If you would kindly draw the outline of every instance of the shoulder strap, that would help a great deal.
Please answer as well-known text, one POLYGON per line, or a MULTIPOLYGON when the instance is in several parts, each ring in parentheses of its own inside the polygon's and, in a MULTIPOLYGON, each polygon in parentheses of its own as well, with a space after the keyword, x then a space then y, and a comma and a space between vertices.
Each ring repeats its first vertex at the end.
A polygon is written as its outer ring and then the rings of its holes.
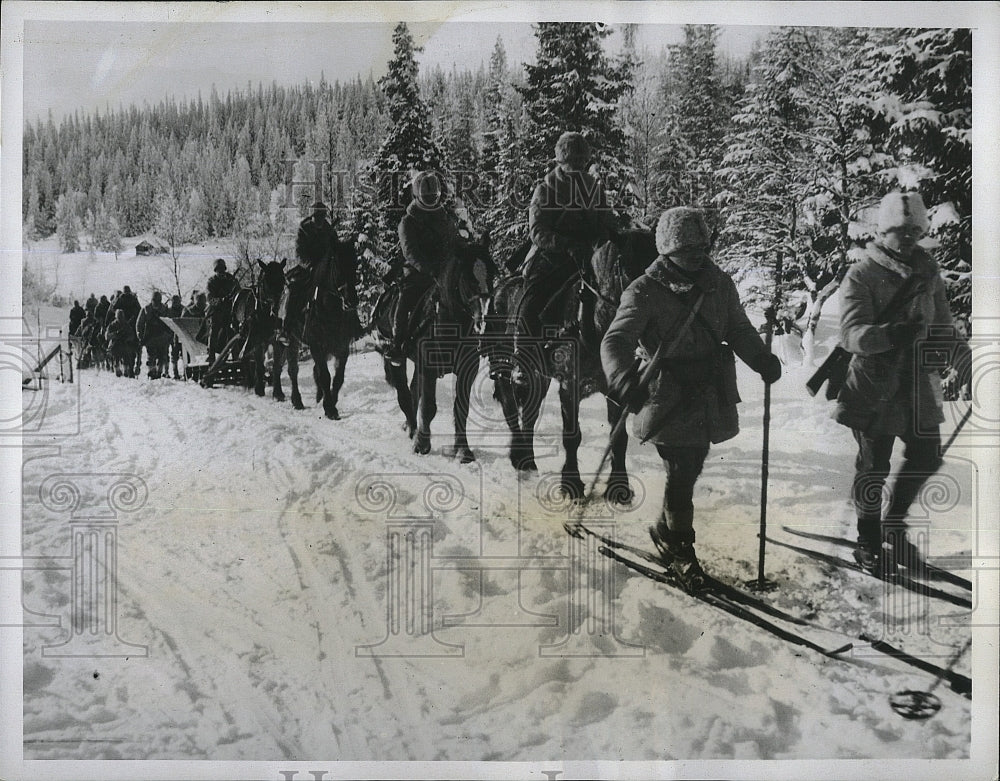
POLYGON ((895 292, 881 312, 875 318, 875 324, 885 324, 893 318, 897 311, 903 308, 913 297, 921 292, 923 279, 915 273, 911 274, 895 292))

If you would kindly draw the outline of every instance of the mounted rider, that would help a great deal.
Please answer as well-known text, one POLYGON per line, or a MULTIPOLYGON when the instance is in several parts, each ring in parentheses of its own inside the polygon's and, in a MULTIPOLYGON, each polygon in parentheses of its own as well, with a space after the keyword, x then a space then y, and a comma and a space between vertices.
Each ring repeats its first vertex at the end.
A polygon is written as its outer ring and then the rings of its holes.
POLYGON ((542 366, 540 356, 527 356, 527 343, 542 336, 542 314, 565 282, 578 274, 589 279, 591 258, 595 248, 607 240, 613 217, 603 186, 586 168, 591 159, 591 149, 585 137, 578 132, 564 132, 555 145, 556 166, 536 185, 529 207, 529 233, 532 246, 524 266, 524 292, 520 303, 516 334, 512 379, 516 382, 527 382, 527 365, 542 366))
POLYGON ((219 258, 214 261, 213 268, 214 274, 207 282, 208 302, 206 317, 209 322, 209 342, 208 359, 209 363, 213 363, 217 351, 223 347, 222 341, 227 331, 231 317, 233 298, 240 289, 239 283, 234 275, 229 272, 224 259, 219 258))
POLYGON ((404 260, 399 281, 399 298, 393 320, 392 341, 385 354, 391 364, 398 366, 405 364, 405 344, 417 334, 412 333, 411 322, 420 304, 439 281, 448 260, 454 256, 459 240, 457 221, 445 206, 440 178, 434 171, 425 171, 417 174, 411 184, 412 199, 398 226, 400 247, 404 260))
POLYGON ((316 201, 311 208, 311 214, 301 221, 296 238, 296 257, 299 263, 285 271, 287 284, 278 308, 278 320, 275 337, 283 344, 288 345, 290 333, 301 333, 304 315, 311 294, 310 283, 318 266, 333 259, 342 245, 329 210, 324 202, 316 201))

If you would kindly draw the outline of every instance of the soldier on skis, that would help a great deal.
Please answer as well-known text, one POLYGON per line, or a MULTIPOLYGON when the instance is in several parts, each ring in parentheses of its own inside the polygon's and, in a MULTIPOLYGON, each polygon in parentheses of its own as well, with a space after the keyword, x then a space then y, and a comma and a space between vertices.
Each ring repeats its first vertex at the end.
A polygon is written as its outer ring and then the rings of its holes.
POLYGON ((883 197, 878 214, 878 238, 867 246, 864 257, 850 268, 841 287, 841 345, 853 355, 845 382, 837 397, 836 421, 850 428, 859 446, 851 495, 857 516, 858 542, 854 557, 863 568, 879 576, 891 576, 899 565, 918 566, 921 557, 906 537, 904 520, 925 481, 941 466, 939 424, 944 421, 941 403, 932 386, 943 362, 924 360, 931 352, 947 352, 966 385, 970 369, 970 350, 955 330, 940 269, 928 253, 916 243, 929 227, 925 206, 919 194, 894 192, 883 197), (882 491, 890 470, 890 458, 896 438, 904 442, 904 459, 891 490, 887 512, 882 516, 882 491), (891 308, 896 315, 887 323, 880 313, 891 308))
POLYGON ((663 561, 683 587, 696 591, 705 580, 695 553, 693 490, 712 444, 728 440, 738 434, 737 393, 734 352, 769 384, 781 378, 781 362, 770 352, 747 317, 732 279, 709 259, 712 236, 700 210, 681 206, 662 213, 656 231, 657 259, 623 292, 617 313, 601 344, 601 357, 612 397, 636 413, 635 436, 654 443, 667 473, 663 510, 650 534, 663 561), (640 382, 636 346, 652 356, 663 343, 674 343, 658 364, 659 372, 647 389, 640 382), (690 323, 678 334, 677 330, 687 319, 690 323))

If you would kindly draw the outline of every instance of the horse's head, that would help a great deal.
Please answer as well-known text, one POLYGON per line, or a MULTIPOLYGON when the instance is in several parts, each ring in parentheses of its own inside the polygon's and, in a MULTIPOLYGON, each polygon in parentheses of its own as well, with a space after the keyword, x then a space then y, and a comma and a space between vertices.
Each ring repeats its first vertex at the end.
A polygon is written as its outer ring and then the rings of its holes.
POLYGON ((272 312, 276 311, 282 296, 285 285, 285 268, 287 264, 287 258, 280 261, 272 261, 265 263, 259 260, 257 262, 261 272, 258 282, 258 296, 261 302, 267 305, 272 312))
POLYGON ((473 333, 483 333, 497 275, 497 268, 490 254, 490 236, 486 232, 472 241, 460 242, 456 249, 452 274, 446 274, 445 299, 452 299, 444 303, 454 312, 464 311, 471 320, 473 333))

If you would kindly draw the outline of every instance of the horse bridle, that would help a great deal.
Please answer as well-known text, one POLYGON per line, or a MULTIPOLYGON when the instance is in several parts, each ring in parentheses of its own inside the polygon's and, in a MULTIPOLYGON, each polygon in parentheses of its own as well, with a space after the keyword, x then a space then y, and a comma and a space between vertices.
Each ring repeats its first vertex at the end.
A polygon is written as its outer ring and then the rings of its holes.
MULTIPOLYGON (((313 279, 313 294, 311 298, 311 303, 315 303, 321 293, 332 295, 340 299, 342 308, 346 311, 355 310, 358 305, 356 290, 352 289, 350 280, 343 281, 331 288, 326 287, 317 280, 315 273, 313 279), (348 295, 353 292, 354 303, 350 302, 348 295)), ((323 276, 333 276, 335 284, 340 275, 340 269, 335 259, 331 256, 320 262, 330 264, 331 273, 323 276)))

